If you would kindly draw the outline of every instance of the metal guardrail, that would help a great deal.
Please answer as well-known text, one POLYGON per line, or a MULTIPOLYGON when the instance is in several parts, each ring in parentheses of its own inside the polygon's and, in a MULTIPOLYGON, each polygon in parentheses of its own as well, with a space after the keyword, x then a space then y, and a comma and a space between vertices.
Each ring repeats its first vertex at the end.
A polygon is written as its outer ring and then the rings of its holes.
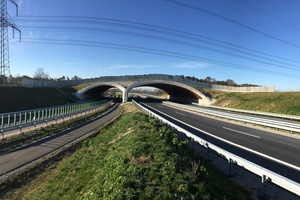
MULTIPOLYGON (((204 108, 193 106, 179 104, 172 102, 164 102, 164 104, 191 111, 209 115, 228 119, 236 121, 258 125, 264 126, 265 127, 269 127, 277 129, 285 130, 287 131, 300 133, 300 123, 290 122, 285 122, 278 120, 260 118, 251 116, 247 116, 239 114, 220 111, 216 110, 212 110, 212 109, 208 110, 204 108)), ((250 114, 252 113, 246 111, 242 113, 250 114)), ((272 115, 267 115, 270 116, 274 116, 272 115)), ((263 116, 267 116, 266 114, 263 116)))
MULTIPOLYGON (((233 112, 249 114, 263 116, 271 117, 276 118, 286 119, 291 120, 295 120, 300 121, 300 116, 291 115, 283 114, 272 113, 268 112, 254 111, 248 110, 236 109, 223 107, 217 106, 213 106, 209 105, 211 106, 206 106, 204 107, 211 108, 220 110, 224 110, 233 112)), ((200 105, 198 104, 193 104, 196 105, 200 105)))
POLYGON ((31 126, 35 126, 42 123, 47 123, 52 120, 56 120, 67 117, 71 117, 72 115, 77 114, 83 112, 89 111, 96 108, 101 107, 107 104, 106 101, 99 101, 95 102, 81 103, 68 104, 60 106, 49 107, 45 108, 22 111, 0 114, 0 133, 4 139, 5 132, 13 130, 18 129, 22 130, 22 128, 31 126))
MULTIPOLYGON (((193 139, 196 142, 205 147, 214 151, 223 156, 227 159, 229 164, 235 163, 240 166, 257 175, 261 177, 263 186, 266 182, 266 181, 270 181, 279 186, 299 196, 300 196, 300 184, 281 175, 276 173, 256 164, 236 155, 229 152, 213 144, 208 142, 184 129, 177 125, 167 120, 153 112, 144 107, 133 100, 134 104, 146 114, 151 116, 159 120, 163 123, 184 134, 189 138, 193 139)), ((264 196, 265 191, 262 191, 262 195, 264 196)))

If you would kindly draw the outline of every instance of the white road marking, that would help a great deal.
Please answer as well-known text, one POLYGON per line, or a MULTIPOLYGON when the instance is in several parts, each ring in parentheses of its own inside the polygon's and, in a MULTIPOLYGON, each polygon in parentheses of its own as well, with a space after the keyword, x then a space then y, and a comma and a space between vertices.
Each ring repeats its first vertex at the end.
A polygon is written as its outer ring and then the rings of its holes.
POLYGON ((180 114, 178 115, 187 116, 185 114, 175 111, 175 113, 180 114))
MULTIPOLYGON (((247 148, 241 145, 236 144, 232 142, 219 137, 215 135, 200 129, 193 126, 175 118, 158 110, 148 105, 146 106, 148 106, 160 113, 161 113, 179 122, 188 126, 205 134, 210 136, 227 143, 232 145, 250 152, 263 157, 274 161, 282 164, 289 167, 297 170, 300 171, 300 167, 294 165, 286 162, 267 155, 251 149, 249 148, 247 148)), ((203 139, 197 136, 193 136, 196 137, 197 137, 202 140, 203 139)))
POLYGON ((222 128, 228 130, 235 132, 249 136, 257 138, 261 138, 258 136, 250 134, 240 131, 232 129, 225 127, 222 128))

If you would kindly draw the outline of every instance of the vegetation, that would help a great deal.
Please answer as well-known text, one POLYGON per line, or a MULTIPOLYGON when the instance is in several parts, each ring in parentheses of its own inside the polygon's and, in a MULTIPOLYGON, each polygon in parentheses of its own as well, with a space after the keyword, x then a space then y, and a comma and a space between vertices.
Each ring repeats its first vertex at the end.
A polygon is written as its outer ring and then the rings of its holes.
POLYGON ((15 86, 2 86, 0 89, 0 113, 12 112, 26 110, 46 107, 66 104, 69 103, 74 103, 74 99, 73 99, 62 93, 57 91, 57 89, 53 88, 34 88, 15 86))
MULTIPOLYGON (((75 153, 64 159, 56 165, 52 165, 36 178, 21 188, 13 190, 5 194, 2 199, 94 199, 250 199, 249 194, 234 185, 221 173, 217 171, 206 163, 189 149, 186 141, 180 141, 177 136, 156 120, 147 116, 140 112, 134 110, 130 112, 125 112, 113 125, 109 126, 103 130, 99 130, 99 134, 93 138, 88 139, 84 141, 79 149, 75 153)), ((26 180, 27 176, 22 178, 26 180)))
POLYGON ((217 91, 211 91, 212 97, 217 100, 213 105, 240 109, 260 111, 277 113, 295 115, 300 115, 300 92, 292 92, 258 93, 232 93, 217 91))
POLYGON ((257 85, 245 83, 243 84, 238 84, 233 81, 232 79, 228 79, 225 81, 216 80, 215 78, 209 77, 209 76, 204 79, 199 79, 193 76, 192 77, 190 76, 186 76, 180 75, 182 76, 177 76, 183 79, 191 80, 193 81, 205 83, 209 84, 213 84, 229 86, 241 87, 248 86, 259 86, 257 85))

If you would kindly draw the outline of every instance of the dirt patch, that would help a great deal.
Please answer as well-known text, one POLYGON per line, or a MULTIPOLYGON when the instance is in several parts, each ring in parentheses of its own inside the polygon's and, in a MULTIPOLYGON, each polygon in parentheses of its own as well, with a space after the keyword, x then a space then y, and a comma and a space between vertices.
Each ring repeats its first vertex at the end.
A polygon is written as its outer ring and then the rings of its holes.
POLYGON ((132 133, 135 131, 131 129, 127 129, 129 130, 125 133, 121 135, 117 138, 113 140, 110 142, 108 143, 111 144, 115 143, 127 135, 132 133))
POLYGON ((123 114, 135 112, 139 112, 139 110, 134 106, 132 102, 126 102, 128 103, 123 103, 121 106, 121 107, 123 110, 123 114))
POLYGON ((141 156, 139 157, 131 157, 130 160, 131 164, 136 165, 149 165, 151 163, 151 159, 150 156, 141 156))
POLYGON ((227 107, 232 104, 232 103, 236 101, 236 99, 230 99, 232 98, 228 99, 225 99, 218 102, 217 100, 214 104, 215 105, 225 107, 227 107))

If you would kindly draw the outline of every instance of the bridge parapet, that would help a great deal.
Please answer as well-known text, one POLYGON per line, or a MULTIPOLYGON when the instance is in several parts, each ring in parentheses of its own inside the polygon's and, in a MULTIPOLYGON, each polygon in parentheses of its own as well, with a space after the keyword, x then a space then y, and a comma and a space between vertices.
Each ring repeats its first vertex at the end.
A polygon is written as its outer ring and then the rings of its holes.
POLYGON ((177 76, 161 74, 148 74, 144 75, 137 75, 115 76, 107 76, 95 78, 88 79, 72 80, 50 81, 42 81, 27 79, 22 79, 22 86, 35 87, 63 87, 67 86, 78 85, 86 83, 112 82, 121 84, 126 87, 131 84, 135 82, 148 81, 157 80, 172 81, 182 83, 187 85, 205 88, 233 92, 275 92, 275 87, 273 86, 242 87, 237 87, 218 85, 194 81, 182 78, 181 76, 177 76))

